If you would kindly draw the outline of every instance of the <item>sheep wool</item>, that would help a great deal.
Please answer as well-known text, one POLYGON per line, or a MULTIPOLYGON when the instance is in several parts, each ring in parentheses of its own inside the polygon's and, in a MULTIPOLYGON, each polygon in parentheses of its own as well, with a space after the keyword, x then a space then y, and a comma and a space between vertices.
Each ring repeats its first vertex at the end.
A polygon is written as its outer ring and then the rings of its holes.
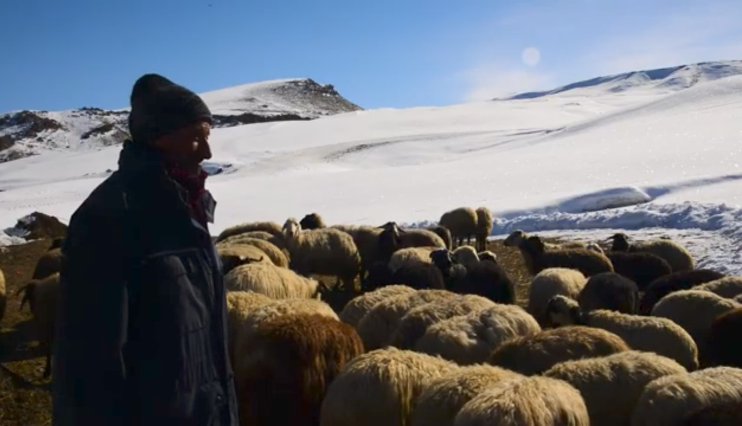
MULTIPOLYGON (((229 244, 239 246, 253 246, 263 251, 273 264, 280 267, 289 268, 289 260, 285 253, 271 242, 263 239, 255 238, 243 238, 238 241, 233 243, 227 243, 229 244)), ((218 243, 217 248, 221 247, 222 243, 218 243)))
POLYGON ((302 276, 288 269, 278 267, 269 263, 252 263, 238 266, 225 275, 225 286, 230 290, 254 291, 275 299, 292 298, 313 298, 317 296, 318 282, 313 279, 302 276))
POLYGON ((431 264, 430 254, 434 251, 440 249, 436 247, 407 247, 399 250, 393 253, 388 263, 389 268, 392 273, 397 271, 406 265, 415 264, 431 264))
POLYGON ((412 426, 453 426, 454 420, 457 414, 464 405, 479 394, 503 380, 522 378, 519 374, 493 366, 481 365, 474 365, 457 369, 429 383, 417 399, 412 416, 412 426))
POLYGON ((439 356, 455 362, 460 365, 465 365, 486 362, 489 355, 502 344, 512 338, 537 334, 541 329, 535 319, 518 306, 497 304, 488 308, 465 315, 457 316, 439 322, 430 326, 422 337, 416 342, 415 350, 421 352, 439 356))
POLYGON ((676 426, 693 413, 699 410, 716 405, 734 403, 742 403, 742 369, 727 367, 717 367, 697 371, 686 374, 676 374, 655 379, 646 386, 637 403, 632 416, 632 426, 676 426))
POLYGON ((707 354, 709 363, 713 365, 724 365, 742 368, 742 341, 739 339, 742 334, 742 304, 740 307, 736 308, 721 315, 714 320, 710 329, 707 341, 707 354))
POLYGON ((330 385, 321 408, 321 426, 405 426, 410 425, 415 402, 420 393, 434 380, 458 368, 455 364, 423 354, 390 348, 371 351, 359 356, 349 363, 330 385))
POLYGON ((454 422, 454 426, 521 426, 525 425, 552 426, 590 426, 590 421, 585 403, 579 392, 564 381, 543 377, 530 377, 528 378, 502 381, 494 387, 483 392, 465 404, 457 415, 454 422))
POLYGON ((484 251, 486 248, 486 244, 487 238, 491 233, 494 227, 494 219, 491 211, 486 207, 480 207, 476 209, 477 219, 476 237, 477 247, 478 251, 484 251))
POLYGON ((477 233, 478 219, 476 211, 468 207, 461 207, 445 213, 441 216, 439 224, 449 229, 452 235, 453 243, 453 248, 463 244, 465 238, 468 242, 477 233))
MULTIPOLYGON (((233 356, 235 352, 235 344, 238 332, 245 326, 247 320, 255 309, 273 302, 275 300, 263 295, 255 292, 239 291, 229 291, 226 296, 227 308, 228 332, 228 342, 230 349, 230 356, 233 356)), ((231 358, 233 365, 235 358, 231 358)))
POLYGON ((736 276, 729 276, 705 283, 693 288, 696 290, 702 290, 709 291, 725 298, 733 299, 742 294, 742 277, 736 276))
POLYGON ((217 242, 221 241, 231 236, 253 231, 260 231, 267 232, 273 235, 281 234, 281 226, 274 222, 254 222, 252 223, 244 223, 230 227, 221 232, 217 238, 217 242))
POLYGON ((649 352, 627 351, 603 357, 564 362, 556 365, 544 373, 543 376, 562 380, 570 384, 580 392, 585 402, 592 423, 608 426, 619 426, 629 424, 636 404, 646 385, 655 379, 669 375, 686 373, 685 369, 673 360, 649 352))
POLYGON ((402 285, 389 285, 356 297, 346 304, 340 314, 340 319, 345 323, 355 327, 365 314, 369 312, 377 303, 380 303, 389 298, 401 295, 407 295, 415 293, 415 290, 410 287, 402 285))
POLYGON ((547 268, 538 273, 531 282, 527 310, 543 326, 547 322, 546 311, 549 300, 556 295, 562 295, 576 300, 588 280, 581 272, 573 269, 563 268, 547 268))
POLYGON ((228 273, 238 266, 254 263, 273 263, 266 253, 257 247, 252 245, 239 245, 231 243, 223 244, 216 244, 217 251, 222 264, 224 274, 228 273))

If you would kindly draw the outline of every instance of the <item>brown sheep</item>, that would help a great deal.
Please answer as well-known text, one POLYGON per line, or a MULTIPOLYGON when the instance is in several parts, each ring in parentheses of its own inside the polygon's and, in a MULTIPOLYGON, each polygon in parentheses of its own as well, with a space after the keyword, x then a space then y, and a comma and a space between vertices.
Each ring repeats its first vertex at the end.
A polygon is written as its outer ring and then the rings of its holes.
POLYGON ((331 382, 343 369, 345 365, 363 352, 362 340, 351 326, 319 315, 284 315, 261 323, 252 338, 253 348, 241 362, 246 367, 236 381, 240 412, 240 423, 244 426, 275 425, 310 426, 319 425, 321 404, 331 382))
POLYGON ((491 211, 486 207, 480 207, 476 209, 477 219, 476 237, 477 249, 478 251, 482 251, 486 250, 486 244, 487 238, 492 232, 494 225, 494 219, 491 211))
POLYGON ((575 248, 573 249, 559 249, 547 250, 544 242, 538 236, 532 236, 521 240, 518 246, 524 258, 526 264, 532 266, 531 272, 535 274, 547 268, 558 267, 575 269, 580 271, 587 277, 603 272, 613 272, 614 270, 610 260, 606 256, 591 250, 575 248))
POLYGON ((311 213, 304 216, 300 222, 301 228, 304 229, 309 230, 325 228, 326 226, 324 221, 321 216, 317 213, 311 213))
POLYGON ((440 219, 439 224, 449 229, 451 233, 453 241, 453 248, 463 244, 465 239, 468 245, 471 241, 472 236, 475 236, 477 232, 477 214, 474 209, 467 207, 461 207, 447 212, 442 215, 440 219))

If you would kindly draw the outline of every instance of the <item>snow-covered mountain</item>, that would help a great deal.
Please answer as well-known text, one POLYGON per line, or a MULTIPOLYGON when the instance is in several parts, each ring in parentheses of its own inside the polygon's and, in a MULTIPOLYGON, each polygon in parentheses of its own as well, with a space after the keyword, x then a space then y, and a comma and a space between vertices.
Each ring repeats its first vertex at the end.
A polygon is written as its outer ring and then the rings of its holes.
POLYGON ((547 91, 521 93, 509 98, 510 100, 523 99, 530 99, 559 94, 570 95, 595 95, 626 92, 650 91, 664 93, 668 93, 689 88, 697 84, 737 75, 742 75, 742 60, 708 62, 657 69, 631 72, 595 78, 570 84, 547 91))
MULTIPOLYGON (((87 107, 73 110, 56 112, 40 111, 19 111, 0 115, 0 163, 52 150, 79 150, 96 149, 120 143, 128 136, 127 124, 128 110, 107 110, 87 107)), ((358 106, 345 99, 330 85, 321 85, 310 79, 285 79, 244 85, 200 94, 213 112, 216 128, 271 121, 296 120, 307 120, 339 113, 360 110, 358 106)))

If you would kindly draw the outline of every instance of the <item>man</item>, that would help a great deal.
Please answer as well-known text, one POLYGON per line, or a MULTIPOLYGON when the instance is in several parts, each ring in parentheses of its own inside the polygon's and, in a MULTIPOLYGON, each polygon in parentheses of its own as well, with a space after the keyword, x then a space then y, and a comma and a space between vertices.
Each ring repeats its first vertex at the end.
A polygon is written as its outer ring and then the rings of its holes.
POLYGON ((72 216, 64 249, 53 371, 54 425, 237 425, 236 404, 232 373, 227 356, 225 295, 219 262, 206 225, 212 221, 215 203, 204 187, 206 175, 199 163, 211 156, 208 142, 212 114, 198 95, 157 74, 143 75, 132 88, 129 124, 132 140, 125 142, 119 158, 119 169, 97 187, 72 216))

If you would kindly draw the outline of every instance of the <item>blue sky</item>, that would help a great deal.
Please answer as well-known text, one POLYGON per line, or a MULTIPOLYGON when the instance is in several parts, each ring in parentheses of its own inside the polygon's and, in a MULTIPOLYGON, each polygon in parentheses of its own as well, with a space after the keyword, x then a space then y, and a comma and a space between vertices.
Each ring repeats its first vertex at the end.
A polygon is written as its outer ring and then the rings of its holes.
POLYGON ((87 106, 110 108, 127 107, 132 81, 145 72, 158 72, 198 92, 263 80, 293 77, 310 77, 321 83, 332 83, 344 96, 366 108, 441 105, 483 99, 528 90, 543 89, 601 75, 709 60, 742 59, 742 4, 738 1, 642 0, 551 0, 547 1, 447 0, 377 0, 360 2, 344 0, 287 1, 165 0, 3 0, 0 4, 2 52, 0 71, 0 112, 21 109, 66 109, 87 106))

